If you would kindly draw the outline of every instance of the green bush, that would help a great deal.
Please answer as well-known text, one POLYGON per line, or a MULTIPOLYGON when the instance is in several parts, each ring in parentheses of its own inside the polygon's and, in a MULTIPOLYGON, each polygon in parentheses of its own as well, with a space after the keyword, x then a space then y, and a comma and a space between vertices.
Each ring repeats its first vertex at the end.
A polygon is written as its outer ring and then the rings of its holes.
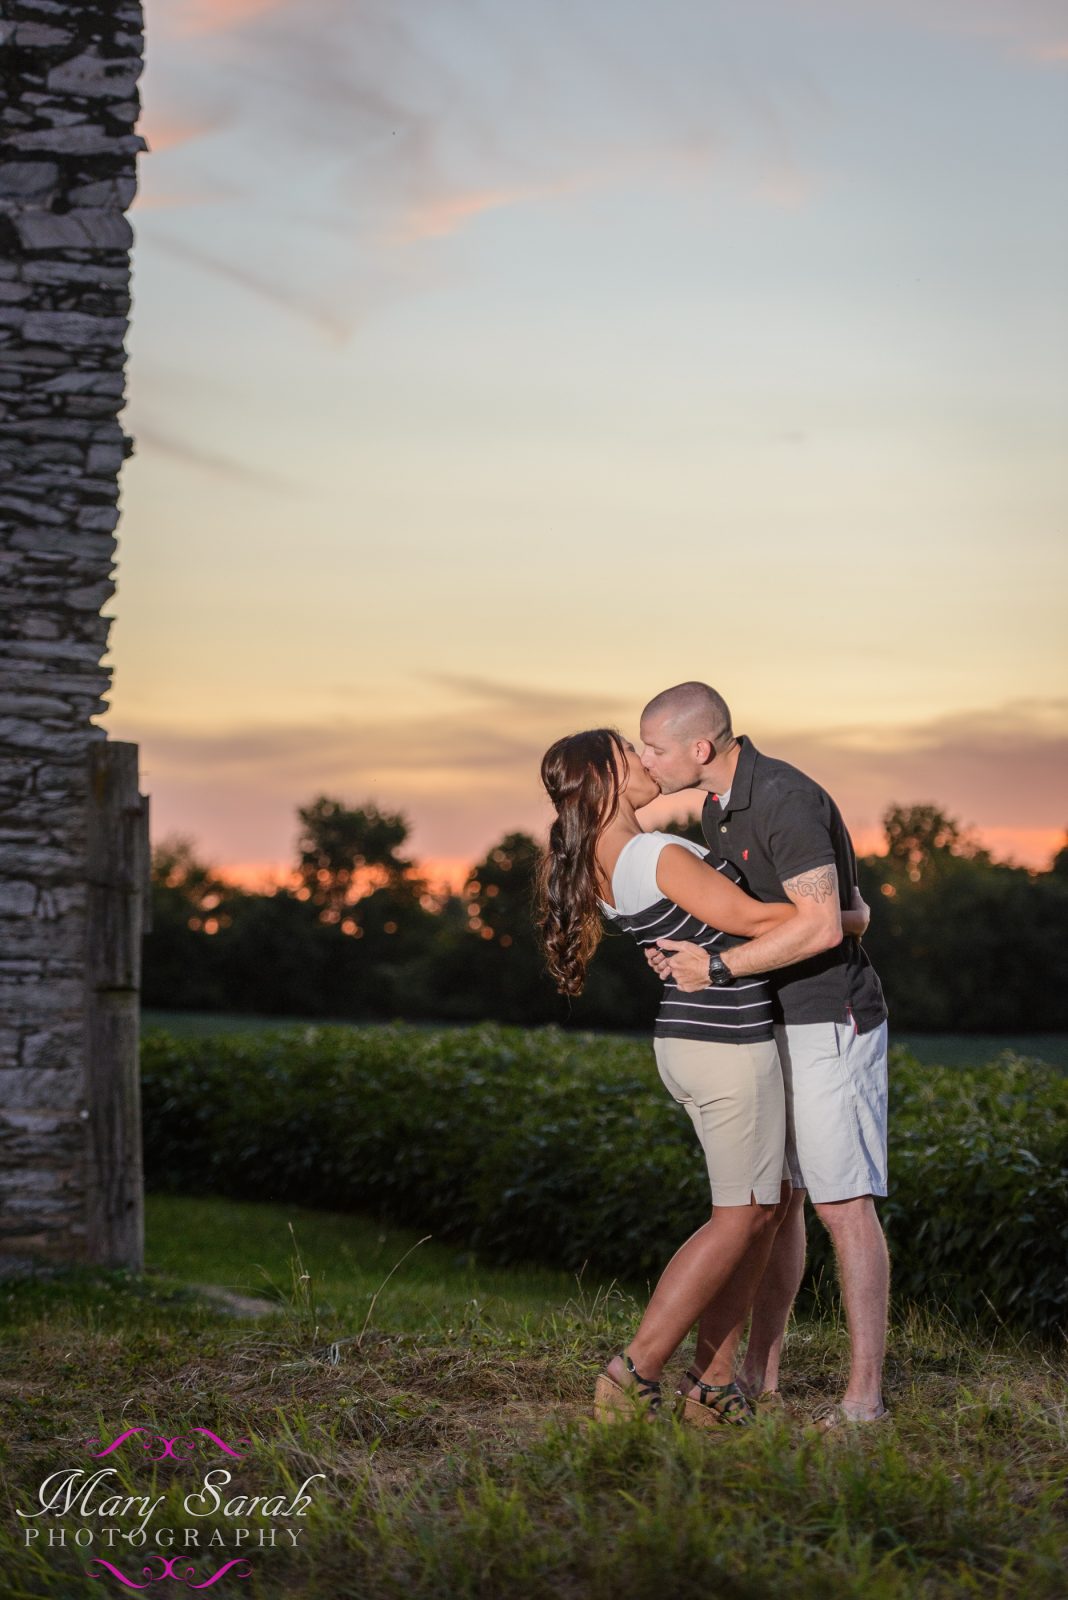
MULTIPOLYGON (((662 1090, 648 1044, 607 1037, 487 1026, 432 1032, 402 1026, 332 1027, 179 1041, 160 1031, 146 1034, 142 1049, 145 1165, 150 1188, 370 1211, 462 1242, 497 1261, 537 1260, 631 1280, 658 1273, 677 1247, 709 1214, 707 1176, 689 1121, 662 1090)), ((1040 1063, 1006 1054, 994 1065, 970 1070, 922 1067, 904 1051, 891 1054, 891 1194, 881 1205, 891 1249, 895 1293, 901 1300, 940 1301, 963 1317, 999 1317, 1050 1333, 1063 1323, 1067 1297, 1063 1238, 1068 1209, 1068 1081, 1040 1063)), ((816 1222, 810 1225, 809 1279, 830 1266, 827 1238, 816 1222)))

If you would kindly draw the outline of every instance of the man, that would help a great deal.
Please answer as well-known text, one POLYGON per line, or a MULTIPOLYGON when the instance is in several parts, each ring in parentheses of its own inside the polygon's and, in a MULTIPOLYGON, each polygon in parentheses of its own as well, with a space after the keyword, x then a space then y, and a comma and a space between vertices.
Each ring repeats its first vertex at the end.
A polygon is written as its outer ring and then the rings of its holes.
MULTIPOLYGON (((780 1344, 804 1268, 804 1191, 833 1240, 851 1343, 851 1369, 846 1391, 827 1422, 865 1422, 886 1416, 881 1389, 886 1337, 889 1267, 887 1248, 872 1196, 886 1195, 887 1012, 879 979, 856 938, 842 939, 841 911, 850 904, 856 876, 855 851, 837 807, 825 790, 795 767, 762 755, 747 737, 733 735, 731 713, 721 695, 704 683, 687 682, 655 696, 641 716, 642 763, 666 794, 696 786, 706 792, 701 824, 713 860, 727 860, 740 870, 751 893, 764 901, 792 901, 799 911, 787 924, 718 956, 692 944, 662 939, 663 955, 648 954, 652 966, 686 993, 725 984, 750 974, 772 972, 780 1019, 776 1032, 787 1095, 787 1155, 795 1188, 757 1296, 741 1381, 751 1393, 777 1393, 780 1344)), ((711 1356, 699 1333, 698 1359, 711 1356)))

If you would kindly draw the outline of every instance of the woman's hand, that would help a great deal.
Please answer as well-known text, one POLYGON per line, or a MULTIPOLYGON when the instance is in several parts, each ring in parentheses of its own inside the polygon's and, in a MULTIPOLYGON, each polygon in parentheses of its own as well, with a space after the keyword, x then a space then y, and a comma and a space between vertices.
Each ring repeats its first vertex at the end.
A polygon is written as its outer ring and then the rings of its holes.
POLYGON ((647 962, 658 977, 666 982, 671 976, 670 965, 667 955, 655 945, 644 948, 647 962))
POLYGON ((869 925, 871 912, 870 907, 864 900, 858 886, 854 884, 850 908, 842 913, 843 936, 851 936, 861 939, 866 932, 869 925))
POLYGON ((696 992, 709 987, 709 950, 691 942, 662 939, 657 941, 657 945, 646 949, 646 959, 658 976, 665 980, 672 980, 682 992, 696 992))

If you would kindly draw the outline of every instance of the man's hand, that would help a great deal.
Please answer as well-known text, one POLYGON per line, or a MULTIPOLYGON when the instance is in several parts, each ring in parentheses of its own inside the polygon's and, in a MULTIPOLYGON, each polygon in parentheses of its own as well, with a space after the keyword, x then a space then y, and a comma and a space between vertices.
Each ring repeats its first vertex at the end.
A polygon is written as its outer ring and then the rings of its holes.
POLYGON ((671 978, 682 992, 695 992, 709 987, 709 952, 697 944, 669 939, 659 939, 656 944, 660 950, 674 952, 665 959, 667 972, 659 975, 671 978))

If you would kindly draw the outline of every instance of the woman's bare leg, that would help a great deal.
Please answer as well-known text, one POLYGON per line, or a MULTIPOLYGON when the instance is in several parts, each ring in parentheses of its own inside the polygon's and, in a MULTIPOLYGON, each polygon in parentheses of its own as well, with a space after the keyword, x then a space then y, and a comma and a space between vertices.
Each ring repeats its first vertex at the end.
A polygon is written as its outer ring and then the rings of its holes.
MULTIPOLYGON (((711 1300, 717 1300, 728 1329, 743 1320, 771 1248, 776 1207, 751 1203, 747 1206, 716 1207, 711 1218, 680 1247, 663 1272, 636 1333, 625 1351, 642 1376, 659 1380, 666 1360, 674 1353, 711 1300), (747 1270, 738 1271, 745 1261, 747 1270)), ((613 1357, 606 1370, 619 1383, 627 1384, 630 1376, 621 1357, 613 1357)))

